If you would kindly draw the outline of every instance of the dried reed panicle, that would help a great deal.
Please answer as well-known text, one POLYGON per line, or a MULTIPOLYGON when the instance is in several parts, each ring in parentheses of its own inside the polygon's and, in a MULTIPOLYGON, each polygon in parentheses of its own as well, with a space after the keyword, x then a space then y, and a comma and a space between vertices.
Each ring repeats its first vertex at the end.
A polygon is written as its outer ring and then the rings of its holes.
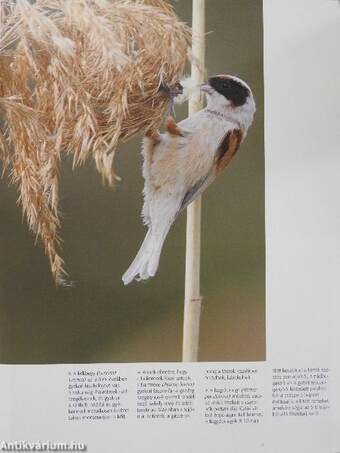
POLYGON ((183 74, 190 46, 190 29, 179 21, 169 4, 162 0, 39 0, 32 5, 26 0, 0 0, 0 107, 3 119, 0 137, 0 156, 19 189, 19 199, 31 230, 42 240, 51 265, 52 273, 57 283, 62 283, 66 276, 60 256, 59 220, 58 169, 62 153, 72 154, 74 166, 82 165, 89 157, 93 158, 104 181, 112 186, 117 178, 113 166, 114 155, 118 144, 136 135, 159 127, 169 100, 159 89, 161 84, 173 85, 183 74))

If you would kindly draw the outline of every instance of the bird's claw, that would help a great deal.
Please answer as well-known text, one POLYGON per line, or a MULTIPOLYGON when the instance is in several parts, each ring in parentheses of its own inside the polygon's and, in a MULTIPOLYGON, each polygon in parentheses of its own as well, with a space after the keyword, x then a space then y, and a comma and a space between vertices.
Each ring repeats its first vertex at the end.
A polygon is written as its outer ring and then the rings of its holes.
POLYGON ((159 88, 159 91, 164 92, 166 96, 167 96, 169 100, 169 104, 168 115, 173 115, 174 113, 174 99, 179 95, 183 94, 183 87, 179 81, 176 81, 173 86, 169 86, 163 82, 161 84, 159 88))
POLYGON ((179 81, 176 81, 174 85, 170 86, 168 85, 163 82, 161 82, 159 89, 159 91, 161 91, 165 93, 170 100, 181 94, 183 94, 183 87, 179 81))

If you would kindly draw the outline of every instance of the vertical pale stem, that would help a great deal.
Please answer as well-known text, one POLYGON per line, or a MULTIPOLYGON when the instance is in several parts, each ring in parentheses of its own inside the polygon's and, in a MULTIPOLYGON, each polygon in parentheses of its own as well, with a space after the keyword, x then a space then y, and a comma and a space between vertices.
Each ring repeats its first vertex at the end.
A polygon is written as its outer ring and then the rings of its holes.
MULTIPOLYGON (((200 268, 201 228, 201 197, 199 197, 187 207, 186 252, 185 285, 184 319, 183 332, 183 361, 188 362, 195 362, 198 358, 200 319, 202 300, 200 293, 200 268)), ((193 83, 201 83, 204 79, 205 51, 205 0, 193 0, 192 21, 193 39, 192 52, 193 56, 192 73, 193 83)), ((203 104, 203 96, 196 90, 189 101, 189 116, 202 108, 203 104)))

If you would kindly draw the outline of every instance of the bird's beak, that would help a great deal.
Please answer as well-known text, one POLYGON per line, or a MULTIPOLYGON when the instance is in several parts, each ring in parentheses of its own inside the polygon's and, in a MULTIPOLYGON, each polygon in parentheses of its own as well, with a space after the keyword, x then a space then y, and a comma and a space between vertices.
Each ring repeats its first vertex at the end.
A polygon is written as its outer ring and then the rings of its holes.
POLYGON ((212 88, 209 84, 205 83, 203 83, 199 85, 200 91, 201 91, 208 94, 212 94, 212 88))

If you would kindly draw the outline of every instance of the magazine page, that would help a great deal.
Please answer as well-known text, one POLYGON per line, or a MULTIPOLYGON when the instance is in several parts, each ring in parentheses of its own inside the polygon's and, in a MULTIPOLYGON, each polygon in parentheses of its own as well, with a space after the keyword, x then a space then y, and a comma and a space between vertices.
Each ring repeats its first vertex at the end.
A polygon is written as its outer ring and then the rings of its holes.
POLYGON ((205 5, 205 34, 193 35, 193 54, 204 35, 204 81, 200 85, 185 77, 190 61, 187 23, 196 26, 200 21, 190 2, 131 1, 126 2, 42 0, 32 5, 24 1, 1 3, 2 44, 0 50, 3 178, 1 182, 0 343, 0 451, 87 451, 96 453, 179 452, 340 453, 339 287, 337 273, 340 264, 339 125, 340 109, 338 100, 340 73, 338 54, 340 7, 336 0, 260 1, 212 0, 195 4, 205 5), (186 208, 196 203, 202 193, 200 291, 189 317, 187 294, 196 286, 188 274, 191 236, 186 231, 186 208), (199 337, 197 358, 186 359, 186 329, 192 329, 191 343, 199 337), (146 77, 160 78, 160 62, 168 81, 183 75, 177 83, 163 81, 148 98, 145 92, 155 81, 146 77), (147 128, 152 122, 160 129, 147 128))

